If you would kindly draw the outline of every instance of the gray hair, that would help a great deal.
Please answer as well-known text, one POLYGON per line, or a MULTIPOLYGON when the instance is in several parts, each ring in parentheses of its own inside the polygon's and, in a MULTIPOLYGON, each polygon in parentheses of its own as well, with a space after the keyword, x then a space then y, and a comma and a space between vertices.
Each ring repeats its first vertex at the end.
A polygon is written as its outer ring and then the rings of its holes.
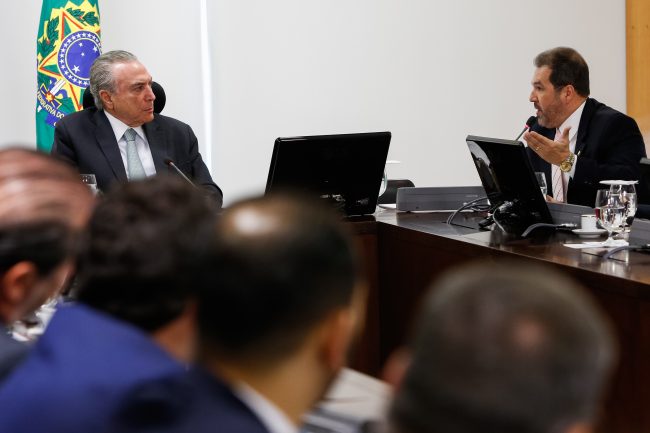
POLYGON ((115 50, 104 53, 95 59, 90 70, 90 79, 89 90, 93 96, 96 107, 101 110, 103 106, 100 96, 100 91, 104 90, 115 93, 116 89, 113 73, 113 65, 120 63, 127 63, 139 60, 136 56, 129 52, 121 50, 115 50))

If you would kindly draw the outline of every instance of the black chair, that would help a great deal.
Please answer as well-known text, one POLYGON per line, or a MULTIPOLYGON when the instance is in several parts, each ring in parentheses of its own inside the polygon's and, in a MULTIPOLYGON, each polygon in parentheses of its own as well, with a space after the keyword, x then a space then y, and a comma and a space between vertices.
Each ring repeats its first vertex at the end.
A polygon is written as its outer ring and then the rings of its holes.
POLYGON ((396 203, 396 197, 398 189, 404 187, 414 187, 414 183, 410 180, 406 179, 389 179, 387 182, 387 187, 385 191, 378 199, 378 204, 389 204, 396 203))
MULTIPOLYGON (((154 107, 154 112, 158 114, 161 113, 165 106, 166 100, 166 95, 164 90, 161 85, 156 82, 152 82, 152 90, 155 96, 154 107)), ((84 109, 89 108, 95 107, 94 99, 90 91, 87 89, 83 92, 82 103, 84 109)))

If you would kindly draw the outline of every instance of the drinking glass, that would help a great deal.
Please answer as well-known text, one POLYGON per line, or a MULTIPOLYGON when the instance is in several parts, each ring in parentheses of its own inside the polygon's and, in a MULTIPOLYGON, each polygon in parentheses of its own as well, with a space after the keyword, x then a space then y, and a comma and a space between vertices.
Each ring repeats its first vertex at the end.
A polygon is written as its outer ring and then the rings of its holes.
POLYGON ((541 172, 535 172, 535 176, 540 187, 543 196, 546 197, 548 188, 547 187, 545 173, 541 172))
POLYGON ((624 223, 624 229, 629 232, 634 219, 637 207, 637 197, 636 193, 622 193, 622 198, 624 205, 625 203, 626 211, 624 223))
POLYGON ((94 174, 81 174, 80 177, 81 177, 81 181, 88 186, 95 195, 98 193, 98 190, 96 178, 94 174))
POLYGON ((625 231, 629 231, 635 216, 637 205, 637 196, 635 186, 635 182, 628 182, 610 186, 610 191, 615 194, 617 193, 621 195, 621 200, 624 204, 626 209, 625 219, 622 226, 625 231))
POLYGON ((608 231, 608 237, 604 244, 605 245, 609 245, 613 243, 612 233, 613 233, 615 229, 620 228, 626 217, 626 207, 621 198, 621 194, 614 191, 611 189, 601 189, 597 191, 595 206, 595 213, 602 227, 608 231))

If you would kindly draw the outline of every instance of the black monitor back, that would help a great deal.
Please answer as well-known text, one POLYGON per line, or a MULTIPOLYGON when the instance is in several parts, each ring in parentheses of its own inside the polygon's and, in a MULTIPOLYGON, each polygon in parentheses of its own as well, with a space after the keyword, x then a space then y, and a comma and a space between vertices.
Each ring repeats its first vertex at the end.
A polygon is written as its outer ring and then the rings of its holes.
POLYGON ((331 202, 347 215, 364 215, 374 213, 388 153, 391 136, 390 132, 365 133, 276 138, 266 186, 266 194, 289 189, 317 195, 331 202))
MULTIPOLYGON (((521 142, 474 136, 469 135, 466 139, 467 144, 484 188, 492 205, 496 208, 500 209, 502 222, 507 231, 522 232, 530 225, 536 223, 553 223, 547 204, 538 184, 524 146, 521 142)), ((495 220, 499 223, 499 211, 495 211, 495 220)))

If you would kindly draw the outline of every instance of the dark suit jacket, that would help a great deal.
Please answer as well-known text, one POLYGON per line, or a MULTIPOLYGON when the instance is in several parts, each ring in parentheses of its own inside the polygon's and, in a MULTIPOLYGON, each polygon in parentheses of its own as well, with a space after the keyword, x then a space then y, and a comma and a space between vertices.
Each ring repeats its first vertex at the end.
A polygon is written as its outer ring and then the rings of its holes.
POLYGON ((257 416, 236 396, 226 384, 212 375, 197 368, 188 374, 174 375, 161 380, 157 380, 144 384, 122 400, 123 404, 110 428, 110 432, 129 433, 183 433, 187 432, 198 433, 220 432, 237 433, 270 433, 257 416))
MULTIPOLYGON (((575 152, 578 156, 575 173, 568 183, 567 198, 568 203, 594 207, 596 194, 600 180, 639 180, 639 160, 646 155, 643 138, 634 119, 607 106, 592 98, 588 98, 581 117, 577 135, 575 152)), ((543 160, 531 149, 527 149, 534 171, 545 172, 547 184, 551 189, 552 181, 550 164, 543 160)), ((537 124, 531 129, 551 139, 555 138, 555 130, 542 127, 537 124)))
POLYGON ((81 305, 60 307, 53 317, 48 327, 24 360, 13 372, 0 387, 0 433, 38 432, 59 433, 103 433, 124 396, 140 384, 184 372, 185 368, 155 343, 148 334, 128 324, 81 305))
POLYGON ((4 326, 0 325, 0 382, 21 362, 28 352, 28 346, 15 340, 8 335, 4 326))
MULTIPOLYGON (((95 108, 89 108, 64 117, 57 122, 52 150, 53 154, 72 164, 82 173, 96 174, 99 190, 107 191, 115 181, 127 181, 127 175, 112 128, 104 112, 95 108)), ((208 170, 203 161, 199 152, 197 139, 190 126, 175 119, 155 113, 153 121, 143 125, 151 151, 157 174, 177 174, 163 162, 169 158, 190 178, 198 185, 202 186, 221 206, 222 202, 222 192, 212 179, 208 170)))

